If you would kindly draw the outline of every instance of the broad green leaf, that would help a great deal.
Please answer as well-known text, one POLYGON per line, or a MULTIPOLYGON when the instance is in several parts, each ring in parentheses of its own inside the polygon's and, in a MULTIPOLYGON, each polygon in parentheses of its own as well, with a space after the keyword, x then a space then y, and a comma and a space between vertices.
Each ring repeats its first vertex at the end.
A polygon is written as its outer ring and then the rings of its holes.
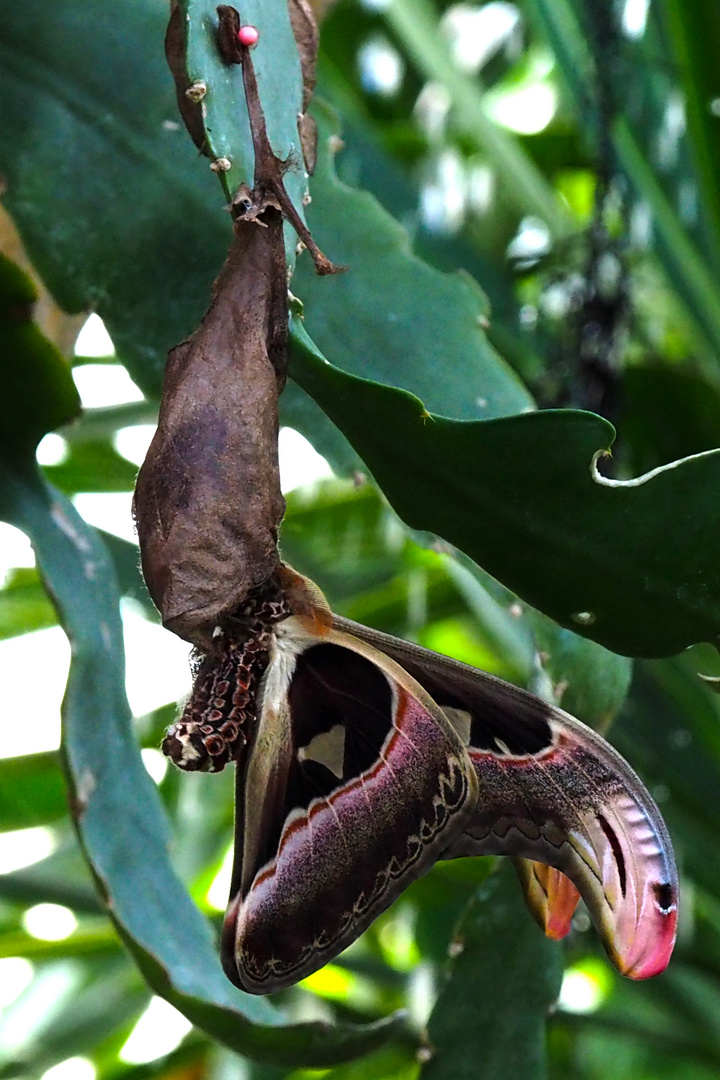
MULTIPOLYGON (((69 312, 93 308, 104 319, 118 352, 136 382, 149 397, 159 398, 167 350, 191 334, 208 306, 211 287, 232 241, 231 223, 206 160, 199 158, 180 120, 171 79, 162 50, 168 10, 155 0, 138 0, 89 19, 86 0, 59 0, 49 21, 43 0, 31 0, 22 10, 9 4, 0 8, 0 68, 4 73, 8 92, 0 116, 0 169, 6 182, 4 203, 21 233, 28 255, 60 305, 69 312)), ((291 424, 312 437, 317 448, 348 473, 359 464, 346 442, 300 388, 289 386, 282 406, 291 424)))
POLYGON ((638 474, 675 460, 715 448, 720 440, 720 387, 715 379, 709 379, 693 366, 682 364, 663 364, 656 362, 651 364, 633 365, 623 375, 622 391, 624 406, 621 430, 632 474, 638 474))
MULTIPOLYGON (((41 11, 5 9, 0 15, 0 61, 9 74, 10 98, 0 120, 0 145, 13 148, 0 159, 8 184, 6 203, 21 230, 30 255, 59 301, 70 311, 93 306, 106 322, 120 355, 145 393, 158 396, 166 351, 194 328, 207 304, 211 286, 230 242, 229 222, 218 201, 212 177, 176 121, 176 107, 160 50, 164 24, 162 10, 149 0, 113 11, 113 32, 132 45, 123 51, 121 72, 116 54, 110 50, 108 63, 96 63, 98 27, 79 0, 61 0, 49 25, 41 11), (33 138, 21 119, 31 102, 33 113, 33 138), (45 26, 40 47, 30 29, 40 21, 45 26), (62 168, 66 181, 58 193, 51 179, 62 168), (128 89, 120 99, 115 91, 119 80, 128 89), (111 198, 114 214, 105 211, 111 198)), ((321 202, 324 182, 341 222, 350 223, 360 204, 368 240, 375 236, 401 275, 396 292, 412 306, 398 313, 400 327, 382 323, 383 291, 370 288, 376 268, 354 256, 359 234, 349 224, 344 252, 354 263, 346 279, 365 280, 361 330, 372 331, 373 352, 353 356, 363 372, 376 377, 407 354, 407 330, 431 306, 443 326, 448 348, 473 365, 476 376, 463 386, 458 358, 452 397, 442 410, 462 416, 488 415, 528 408, 532 402, 518 381, 488 345, 477 322, 486 308, 480 292, 470 281, 444 277, 410 256, 401 228, 368 197, 341 187, 328 174, 316 197, 321 202), (370 362, 384 365, 381 371, 366 366, 370 362)), ((350 471, 358 461, 335 430, 298 388, 290 386, 283 397, 283 415, 343 470, 350 471)), ((422 369, 422 356, 430 362, 440 354, 426 344, 438 339, 437 328, 432 335, 413 332, 413 339, 426 347, 406 365, 405 380, 423 393, 442 381, 422 369)), ((319 311, 325 324, 344 322, 344 278, 328 283, 319 311)))
POLYGON ((546 1078, 545 1023, 559 992, 562 969, 560 946, 545 939, 526 910, 512 866, 506 863, 480 889, 456 929, 454 944, 455 958, 450 962, 447 980, 442 988, 428 1025, 428 1049, 431 1056, 421 1073, 422 1080, 535 1080, 546 1078))
POLYGON ((559 705, 585 723, 601 731, 606 730, 621 708, 627 696, 632 676, 632 661, 562 627, 536 612, 527 615, 534 631, 543 666, 551 677, 559 705))
POLYGON ((445 557, 445 567, 449 577, 453 580, 472 613, 482 624, 495 652, 502 656, 512 673, 511 680, 527 686, 537 665, 537 649, 531 626, 523 616, 527 614, 512 593, 496 582, 468 559, 459 554, 445 557))
POLYGON ((561 624, 618 652, 639 656, 667 656, 694 642, 715 639, 720 633, 720 566, 717 558, 718 508, 712 495, 720 482, 720 452, 711 452, 681 461, 633 482, 605 481, 595 470, 594 459, 608 450, 615 436, 611 424, 594 414, 570 410, 541 412, 489 421, 457 422, 431 416, 413 395, 341 372, 320 355, 295 322, 292 375, 345 433, 402 519, 413 528, 430 530, 457 546, 518 595, 561 624))
MULTIPOLYGON (((328 67, 321 56, 317 99, 328 102, 342 117, 342 151, 335 155, 334 162, 339 180, 352 188, 360 188, 372 193, 384 208, 407 229, 414 254, 439 271, 455 273, 459 267, 479 284, 489 303, 488 325, 484 329, 490 343, 524 380, 537 377, 543 362, 521 321, 521 307, 516 294, 517 279, 512 265, 505 257, 509 231, 512 235, 514 222, 501 213, 482 216, 480 227, 470 231, 468 227, 459 233, 440 232, 426 223, 421 212, 423 193, 422 173, 402 171, 400 163, 393 157, 371 121, 357 113, 348 97, 348 84, 322 78, 328 67)), ((352 8, 334 8, 335 19, 345 10, 350 22, 354 13, 352 8)), ((328 47, 323 23, 323 45, 328 47)))
POLYGON ((437 967, 445 968, 452 950, 455 931, 462 917, 492 873, 497 862, 493 857, 474 857, 436 863, 430 872, 412 885, 403 896, 407 902, 415 906, 416 911, 414 932, 418 948, 423 958, 437 967))
POLYGON ((100 890, 107 899, 117 929, 151 987, 178 1007, 191 1021, 233 1049, 271 1061, 322 1064, 351 1058, 379 1046, 398 1025, 394 1020, 362 1028, 336 1028, 321 1022, 287 1026, 281 1034, 282 1016, 265 1001, 238 992, 223 975, 209 927, 180 884, 169 863, 167 824, 156 790, 141 761, 130 725, 130 714, 125 696, 122 633, 118 609, 118 594, 110 559, 97 537, 63 496, 44 485, 32 466, 6 460, 0 491, 0 515, 27 532, 34 544, 40 568, 72 643, 72 664, 63 709, 63 749, 77 830, 100 890))
POLYGON ((69 421, 79 412, 80 402, 68 365, 58 350, 41 332, 31 318, 37 295, 34 285, 18 266, 0 253, 0 431, 3 442, 31 451, 46 432, 69 421), (25 390, 26 386, 33 388, 30 395, 25 390))
POLYGON ((312 183, 313 201, 307 209, 308 223, 318 244, 337 263, 348 266, 345 273, 323 278, 317 277, 307 254, 299 259, 291 287, 304 303, 305 328, 323 353, 344 370, 417 393, 430 411, 459 419, 483 419, 522 412, 533 408, 532 398, 512 370, 490 345, 483 329, 488 315, 488 302, 476 283, 466 275, 440 273, 412 254, 407 233, 369 193, 351 189, 336 179, 332 147, 337 143, 336 124, 326 110, 315 109, 320 133, 318 164, 312 183))

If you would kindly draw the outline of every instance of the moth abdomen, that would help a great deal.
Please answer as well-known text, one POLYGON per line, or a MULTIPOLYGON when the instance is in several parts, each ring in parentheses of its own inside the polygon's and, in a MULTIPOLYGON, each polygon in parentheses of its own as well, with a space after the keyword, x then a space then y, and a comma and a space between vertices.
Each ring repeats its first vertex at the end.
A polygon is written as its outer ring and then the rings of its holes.
POLYGON ((216 629, 211 648, 196 665, 193 690, 181 716, 168 730, 162 744, 162 751, 180 768, 187 771, 219 772, 231 761, 236 761, 254 736, 257 718, 257 699, 262 677, 269 663, 272 625, 289 613, 272 582, 250 597, 238 612, 230 614, 216 629))

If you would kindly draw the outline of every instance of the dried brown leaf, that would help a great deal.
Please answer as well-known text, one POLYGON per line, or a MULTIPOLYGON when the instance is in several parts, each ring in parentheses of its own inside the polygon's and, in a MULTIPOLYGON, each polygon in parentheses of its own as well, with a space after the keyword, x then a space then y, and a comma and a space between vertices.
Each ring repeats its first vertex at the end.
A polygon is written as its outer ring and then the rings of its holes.
POLYGON ((198 99, 193 93, 186 69, 186 41, 184 20, 177 0, 173 0, 165 38, 165 55, 175 83, 177 104, 184 123, 194 143, 201 153, 210 156, 205 134, 202 108, 198 99))
POLYGON ((314 173, 317 155, 317 126, 307 112, 316 84, 316 66, 319 37, 316 21, 308 0, 289 0, 290 20, 300 59, 303 81, 303 99, 302 110, 298 117, 298 130, 305 166, 309 176, 314 173))

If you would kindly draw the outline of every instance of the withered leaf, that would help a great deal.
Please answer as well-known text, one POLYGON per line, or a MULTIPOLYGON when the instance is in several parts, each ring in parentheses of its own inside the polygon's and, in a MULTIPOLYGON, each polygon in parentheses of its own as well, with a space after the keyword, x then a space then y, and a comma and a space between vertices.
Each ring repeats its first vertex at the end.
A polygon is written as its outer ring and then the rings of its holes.
POLYGON ((317 25, 311 8, 307 0, 289 0, 289 11, 291 26, 298 50, 301 66, 303 82, 303 98, 302 111, 306 112, 314 91, 316 83, 316 66, 319 37, 317 25))
POLYGON ((170 14, 165 39, 165 52, 167 61, 174 79, 177 103, 183 121, 193 141, 200 152, 211 157, 207 143, 201 105, 188 91, 192 88, 186 69, 186 43, 185 22, 177 0, 172 0, 170 14))
POLYGON ((317 128, 314 120, 307 112, 316 84, 316 66, 319 37, 316 21, 308 0, 289 0, 289 11, 291 24, 300 59, 303 81, 303 97, 302 110, 298 116, 298 132, 306 170, 312 176, 315 170, 317 155, 317 128))

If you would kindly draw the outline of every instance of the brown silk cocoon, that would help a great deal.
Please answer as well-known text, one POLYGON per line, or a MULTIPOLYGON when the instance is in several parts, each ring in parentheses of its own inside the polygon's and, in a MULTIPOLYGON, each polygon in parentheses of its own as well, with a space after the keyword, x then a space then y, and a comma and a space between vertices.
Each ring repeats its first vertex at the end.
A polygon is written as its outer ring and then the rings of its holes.
POLYGON ((285 382, 287 361, 287 279, 280 210, 270 203, 257 214, 257 220, 236 219, 234 243, 213 289, 213 300, 197 331, 168 355, 157 431, 138 477, 134 505, 145 581, 166 627, 200 647, 207 648, 219 617, 234 610, 253 589, 267 580, 278 569, 277 534, 285 505, 280 491, 278 461, 278 395, 285 382))

